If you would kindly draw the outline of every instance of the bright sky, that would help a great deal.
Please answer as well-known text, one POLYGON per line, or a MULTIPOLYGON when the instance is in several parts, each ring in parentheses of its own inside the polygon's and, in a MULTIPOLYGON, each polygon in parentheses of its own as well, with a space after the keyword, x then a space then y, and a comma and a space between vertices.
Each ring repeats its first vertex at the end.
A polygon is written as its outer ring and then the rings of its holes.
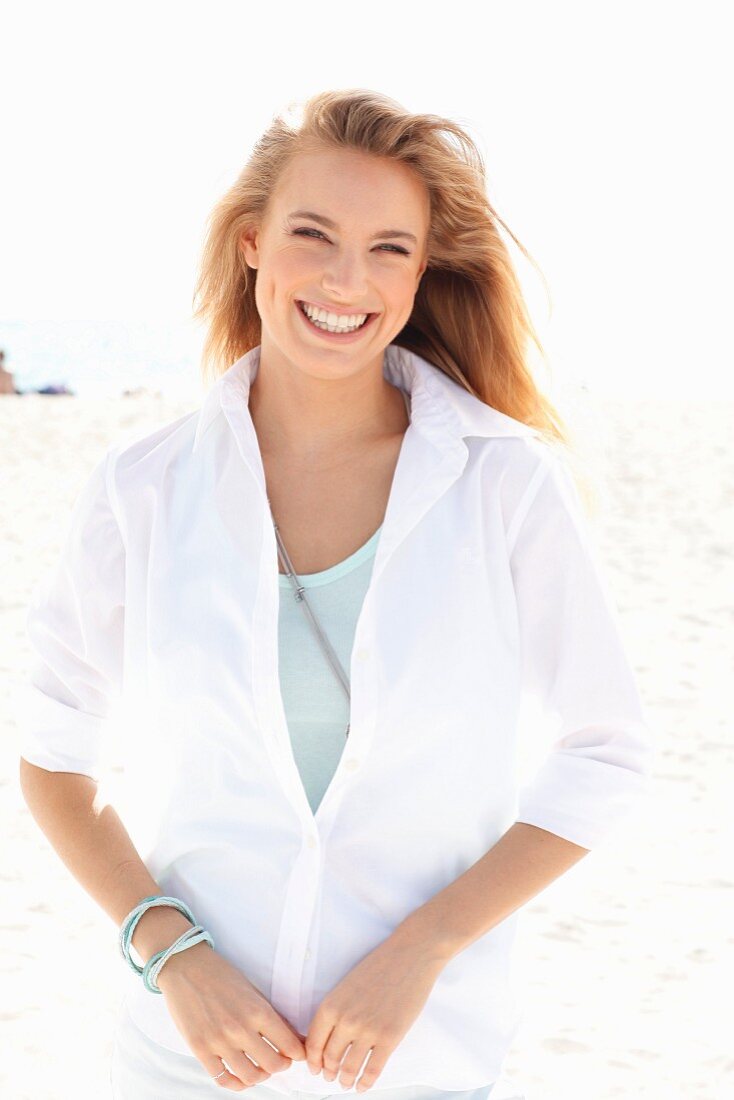
POLYGON ((259 133, 288 102, 327 88, 368 87, 391 95, 410 109, 448 115, 466 125, 486 156, 490 199, 545 272, 554 305, 549 319, 544 288, 530 266, 517 257, 529 303, 559 380, 578 379, 595 391, 623 395, 733 395, 731 340, 732 173, 729 163, 732 94, 730 40, 723 27, 729 4, 618 0, 613 4, 509 0, 428 6, 375 0, 363 5, 211 1, 194 4, 159 0, 24 2, 3 8, 0 101, 3 105, 0 225, 0 319, 188 319, 206 215, 241 167, 259 133))

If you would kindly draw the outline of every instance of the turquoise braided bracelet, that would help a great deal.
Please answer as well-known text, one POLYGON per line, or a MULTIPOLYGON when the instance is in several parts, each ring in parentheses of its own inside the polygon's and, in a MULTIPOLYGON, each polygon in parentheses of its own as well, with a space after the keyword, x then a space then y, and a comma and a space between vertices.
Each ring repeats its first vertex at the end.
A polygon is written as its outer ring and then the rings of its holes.
POLYGON ((130 954, 132 936, 139 920, 148 909, 160 905, 172 906, 177 909, 191 921, 192 925, 196 925, 196 920, 190 908, 181 900, 174 897, 151 895, 140 902, 127 916, 121 926, 119 937, 119 945, 122 956, 135 973, 142 975, 144 968, 135 963, 130 954))
POLYGON ((144 986, 153 993, 162 994, 161 990, 157 984, 157 978, 163 966, 170 957, 195 945, 200 942, 206 941, 214 949, 214 942, 212 936, 200 925, 196 925, 192 928, 187 930, 168 948, 155 953, 144 965, 142 974, 144 986))

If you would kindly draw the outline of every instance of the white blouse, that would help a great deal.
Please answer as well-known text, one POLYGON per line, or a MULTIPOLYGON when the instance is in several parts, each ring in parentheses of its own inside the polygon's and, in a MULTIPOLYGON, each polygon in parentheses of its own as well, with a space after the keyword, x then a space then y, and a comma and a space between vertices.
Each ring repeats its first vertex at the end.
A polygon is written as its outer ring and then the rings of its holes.
MULTIPOLYGON (((531 823, 591 850, 606 839, 647 788, 655 748, 573 481, 557 453, 531 428, 481 402, 420 356, 390 344, 382 357, 385 379, 411 395, 411 421, 402 443, 369 584, 356 625, 350 668, 350 734, 322 800, 313 814, 295 763, 280 690, 278 663, 278 560, 259 446, 248 407, 248 390, 260 364, 259 346, 240 358, 214 383, 201 409, 107 450, 76 499, 60 561, 34 593, 26 624, 34 656, 22 706, 22 757, 43 768, 100 777, 111 706, 122 697, 128 709, 124 764, 130 797, 123 821, 161 890, 186 900, 223 955, 241 970, 302 1035, 324 996, 407 916, 469 868, 517 821, 531 823)), ((383 1089, 420 1083, 447 1090, 470 1090, 496 1080, 521 1018, 510 967, 518 911, 449 960, 416 1021, 384 1067, 376 1086, 383 1089)), ((165 1005, 129 970, 128 1010, 147 1035, 173 1050, 190 1054, 165 1005)), ((303 1061, 268 1081, 278 1091, 341 1092, 341 1085, 312 1076, 303 1061)))

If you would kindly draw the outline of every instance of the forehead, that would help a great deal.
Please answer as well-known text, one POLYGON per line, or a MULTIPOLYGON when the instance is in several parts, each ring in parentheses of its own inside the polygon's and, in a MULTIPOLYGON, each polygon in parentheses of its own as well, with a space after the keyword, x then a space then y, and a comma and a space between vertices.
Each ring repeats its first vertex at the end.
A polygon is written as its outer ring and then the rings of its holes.
POLYGON ((346 219, 351 211, 358 212, 367 207, 378 207, 383 217, 391 211, 414 214, 418 221, 427 218, 430 205, 427 190, 417 173, 410 167, 392 159, 352 149, 316 149, 297 153, 283 171, 273 197, 281 209, 287 207, 318 210, 337 218, 341 212, 346 219))

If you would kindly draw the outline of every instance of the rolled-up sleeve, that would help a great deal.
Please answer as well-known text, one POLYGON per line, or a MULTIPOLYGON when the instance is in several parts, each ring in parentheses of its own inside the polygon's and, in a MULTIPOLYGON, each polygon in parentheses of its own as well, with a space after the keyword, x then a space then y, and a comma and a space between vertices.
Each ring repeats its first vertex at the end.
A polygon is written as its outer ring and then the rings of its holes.
POLYGON ((31 662, 19 698, 20 757, 46 770, 76 772, 99 780, 104 733, 112 704, 121 692, 123 656, 125 569, 124 548, 120 530, 110 502, 109 483, 110 454, 109 450, 84 481, 67 521, 61 552, 52 570, 38 581, 26 613, 26 634, 31 646, 31 662))
POLYGON ((507 538, 518 613, 523 691, 544 720, 539 767, 519 785, 517 820, 543 828, 589 850, 603 842, 628 815, 649 786, 656 739, 650 727, 622 641, 618 616, 599 565, 599 558, 575 484, 560 454, 544 454, 523 496, 507 538))

